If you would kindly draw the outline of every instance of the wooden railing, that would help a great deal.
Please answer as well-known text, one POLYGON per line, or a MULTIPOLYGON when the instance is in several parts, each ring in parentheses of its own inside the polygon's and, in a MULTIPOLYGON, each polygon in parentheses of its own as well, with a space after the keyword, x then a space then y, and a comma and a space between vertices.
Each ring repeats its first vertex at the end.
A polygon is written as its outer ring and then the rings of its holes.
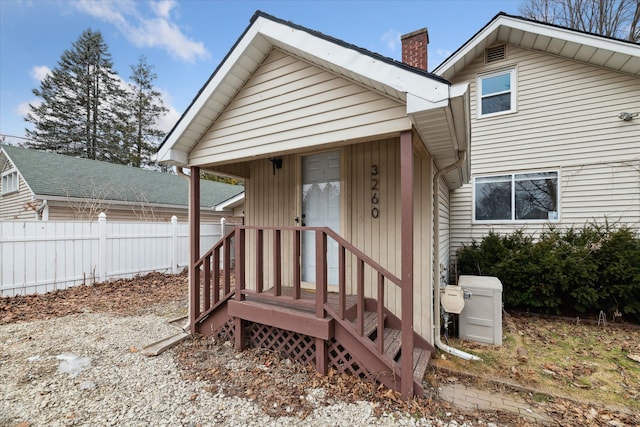
POLYGON ((219 305, 233 296, 235 289, 233 282, 234 277, 231 273, 233 260, 231 254, 236 231, 232 229, 196 262, 192 271, 193 278, 190 293, 190 318, 191 332, 195 333, 197 324, 219 305))
MULTIPOLYGON (((402 280, 381 266, 375 261, 327 227, 273 227, 237 226, 195 263, 195 283, 200 283, 200 289, 192 291, 192 325, 201 320, 220 303, 235 294, 235 300, 242 301, 249 295, 269 299, 285 300, 290 304, 315 308, 315 317, 326 318, 328 314, 353 333, 366 346, 372 342, 364 336, 365 298, 372 298, 376 300, 377 330, 375 348, 380 358, 384 353, 385 292, 388 283, 398 288, 401 304, 409 304, 413 308, 413 301, 404 301, 402 280), (315 236, 315 301, 309 302, 301 298, 301 238, 303 232, 313 232, 315 236), (327 304, 328 286, 328 271, 327 258, 328 238, 338 245, 338 306, 327 304), (347 284, 351 284, 350 294, 356 298, 356 313, 354 321, 349 318, 347 308, 347 284), (254 252, 251 278, 247 278, 247 248, 252 248, 254 252), (370 295, 365 295, 365 272, 368 267, 371 279, 375 279, 375 286, 371 286, 370 295), (285 269, 283 244, 288 238, 289 242, 285 269), (235 246, 234 273, 232 277, 231 244, 235 246), (272 285, 267 293, 265 289, 265 278, 272 285), (347 265, 347 256, 351 257, 350 272, 347 265), (271 246, 266 248, 266 240, 271 240, 271 246), (292 288, 285 295, 282 288, 292 288), (271 278, 266 278, 267 270, 271 271, 271 278), (288 276, 283 276, 283 270, 287 270, 288 276), (252 286, 246 287, 249 280, 252 286), (265 239, 266 232, 270 238, 265 239)), ((413 366, 413 349, 408 349, 403 341, 402 366, 413 366)), ((401 322, 402 337, 413 334, 411 327, 412 322, 401 322)), ((413 381, 412 373, 402 377, 402 381, 413 381)))

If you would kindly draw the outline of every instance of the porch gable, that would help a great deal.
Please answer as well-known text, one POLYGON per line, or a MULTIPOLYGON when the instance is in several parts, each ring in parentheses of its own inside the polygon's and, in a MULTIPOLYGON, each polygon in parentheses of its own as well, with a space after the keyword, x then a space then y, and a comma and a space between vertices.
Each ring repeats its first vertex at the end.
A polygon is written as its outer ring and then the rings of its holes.
POLYGON ((411 122, 406 114, 406 107, 398 101, 277 49, 273 49, 249 80, 236 94, 189 154, 189 163, 195 165, 214 165, 236 160, 280 155, 309 148, 326 146, 344 141, 355 141, 386 134, 395 134, 411 128, 411 122))

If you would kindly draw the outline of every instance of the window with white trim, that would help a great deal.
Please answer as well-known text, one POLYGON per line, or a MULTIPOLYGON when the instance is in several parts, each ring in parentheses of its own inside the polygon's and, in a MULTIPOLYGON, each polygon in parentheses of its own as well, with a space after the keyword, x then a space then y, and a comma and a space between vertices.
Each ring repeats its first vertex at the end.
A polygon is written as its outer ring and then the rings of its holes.
POLYGON ((559 171, 546 171, 544 172, 532 172, 480 177, 474 177, 474 220, 479 222, 488 221, 525 221, 536 220, 543 221, 559 221, 559 171))
POLYGON ((15 170, 10 170, 2 174, 2 194, 6 194, 18 191, 18 175, 17 170, 13 169, 15 170))
POLYGON ((515 69, 508 69, 478 76, 477 80, 478 94, 478 116, 481 117, 507 113, 516 111, 516 73, 515 69))

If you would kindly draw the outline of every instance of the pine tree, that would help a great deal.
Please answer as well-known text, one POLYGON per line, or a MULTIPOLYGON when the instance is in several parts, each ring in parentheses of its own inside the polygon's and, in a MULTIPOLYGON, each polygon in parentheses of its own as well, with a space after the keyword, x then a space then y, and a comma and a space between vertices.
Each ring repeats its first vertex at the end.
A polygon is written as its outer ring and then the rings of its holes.
POLYGON ((164 132, 157 128, 158 119, 168 111, 163 102, 160 93, 154 89, 153 83, 158 76, 152 71, 153 67, 147 63, 146 57, 141 56, 137 64, 131 67, 132 74, 130 78, 127 109, 130 113, 125 134, 125 142, 129 156, 129 163, 133 166, 139 167, 151 164, 151 156, 158 144, 165 136, 164 132))
POLYGON ((119 79, 113 67, 110 53, 101 33, 89 29, 84 31, 77 41, 73 43, 72 48, 63 53, 56 67, 42 82, 39 89, 34 89, 33 93, 43 101, 38 105, 30 104, 30 112, 25 120, 34 124, 34 130, 26 129, 27 134, 34 142, 27 145, 33 148, 50 150, 65 154, 126 164, 128 160, 116 131, 117 121, 124 105, 125 93, 119 85, 119 79))

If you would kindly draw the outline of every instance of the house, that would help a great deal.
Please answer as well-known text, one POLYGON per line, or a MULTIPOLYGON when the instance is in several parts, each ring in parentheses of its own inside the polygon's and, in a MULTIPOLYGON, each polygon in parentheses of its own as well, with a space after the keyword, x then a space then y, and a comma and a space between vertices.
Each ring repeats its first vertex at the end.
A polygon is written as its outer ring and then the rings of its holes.
MULTIPOLYGON (((321 374, 332 369, 376 379, 408 397, 422 391, 422 377, 439 334, 433 334, 440 316, 434 316, 434 266, 448 257, 447 247, 439 256, 439 234, 433 227, 448 215, 448 194, 469 180, 469 110, 468 83, 454 84, 426 71, 426 29, 403 37, 404 49, 417 62, 407 65, 259 11, 158 149, 158 161, 191 169, 192 178, 202 170, 243 179, 245 186, 245 225, 237 227, 201 258, 197 239, 191 239, 190 286, 190 331, 233 339, 238 350, 250 345, 272 348, 305 363, 313 363, 321 374), (229 263, 229 251, 235 250, 235 266, 229 263)), ((200 180, 191 179, 191 206, 201 205, 200 180)), ((192 209, 191 236, 197 236, 201 217, 192 209)))
MULTIPOLYGON (((97 220, 99 212, 105 212, 110 221, 170 221, 174 214, 179 220, 186 221, 188 217, 188 184, 186 179, 175 175, 121 165, 0 144, 0 220, 97 220)), ((242 207, 243 186, 203 180, 200 210, 203 219, 212 222, 224 217, 231 223, 242 223, 242 207), (220 208, 231 199, 235 199, 235 205, 227 209, 220 208)))
POLYGON ((450 228, 451 252, 473 240, 480 240, 491 230, 501 233, 509 233, 522 228, 535 235, 550 225, 560 227, 581 226, 590 221, 625 224, 636 229, 640 228, 640 59, 640 45, 500 13, 433 71, 455 84, 467 83, 470 87, 471 111, 471 182, 453 190, 450 196, 450 228))

